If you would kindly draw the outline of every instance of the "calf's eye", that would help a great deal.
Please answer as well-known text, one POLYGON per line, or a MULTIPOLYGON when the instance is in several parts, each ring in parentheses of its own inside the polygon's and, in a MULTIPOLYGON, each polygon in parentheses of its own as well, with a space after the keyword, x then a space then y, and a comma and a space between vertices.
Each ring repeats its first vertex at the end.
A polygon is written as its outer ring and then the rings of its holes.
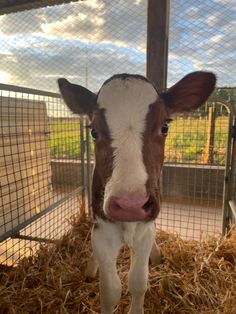
POLYGON ((98 138, 98 134, 96 130, 93 128, 92 128, 90 132, 91 132, 91 135, 94 141, 95 140, 98 138))
POLYGON ((167 122, 165 122, 162 126, 161 130, 162 134, 162 135, 167 136, 168 134, 168 132, 169 126, 167 122))

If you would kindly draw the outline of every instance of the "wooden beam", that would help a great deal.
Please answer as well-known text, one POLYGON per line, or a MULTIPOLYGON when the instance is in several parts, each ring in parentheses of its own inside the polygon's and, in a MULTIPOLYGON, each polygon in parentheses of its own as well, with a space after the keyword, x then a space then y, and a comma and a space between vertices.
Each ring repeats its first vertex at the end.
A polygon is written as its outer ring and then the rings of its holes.
POLYGON ((7 0, 0 1, 0 15, 11 13, 15 13, 21 11, 35 9, 42 7, 57 5, 71 2, 84 1, 82 0, 20 0, 22 1, 16 0, 10 0, 12 1, 7 0))
POLYGON ((147 65, 146 72, 147 76, 156 86, 160 90, 166 89, 167 83, 167 76, 168 54, 168 46, 169 24, 169 0, 148 0, 148 10, 147 33, 147 65))
POLYGON ((208 108, 208 122, 207 137, 207 141, 204 154, 203 157, 203 163, 208 164, 213 164, 214 160, 214 142, 215 134, 216 116, 216 111, 215 106, 208 108))

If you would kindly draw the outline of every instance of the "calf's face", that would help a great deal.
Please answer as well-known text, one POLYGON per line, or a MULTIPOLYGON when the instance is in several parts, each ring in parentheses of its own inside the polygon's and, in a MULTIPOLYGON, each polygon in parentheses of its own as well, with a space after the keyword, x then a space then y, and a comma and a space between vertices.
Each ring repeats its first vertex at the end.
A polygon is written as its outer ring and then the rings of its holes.
POLYGON ((215 75, 208 72, 195 72, 186 76, 180 81, 165 92, 159 94, 153 84, 143 77, 138 75, 125 74, 115 75, 104 83, 97 95, 81 86, 71 84, 65 79, 58 80, 60 90, 66 103, 73 112, 79 114, 87 114, 91 121, 91 132, 95 142, 95 165, 92 190, 92 204, 94 215, 116 221, 148 221, 157 217, 160 206, 160 175, 164 157, 164 148, 167 131, 167 123, 171 114, 194 110, 203 104, 214 89, 216 80, 215 75))

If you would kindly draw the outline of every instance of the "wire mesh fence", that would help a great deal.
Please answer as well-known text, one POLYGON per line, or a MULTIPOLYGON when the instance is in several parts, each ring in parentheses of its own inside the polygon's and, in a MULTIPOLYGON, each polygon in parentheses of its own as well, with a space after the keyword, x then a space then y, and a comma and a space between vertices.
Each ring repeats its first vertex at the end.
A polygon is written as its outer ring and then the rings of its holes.
POLYGON ((93 91, 97 91, 106 79, 117 72, 133 72, 145 74, 146 28, 146 1, 111 1, 89 0, 59 5, 11 14, 3 15, 0 19, 2 47, 2 57, 0 63, 1 72, 0 79, 4 83, 40 89, 50 91, 57 91, 56 78, 62 76, 85 85, 93 91))
POLYGON ((203 234, 212 234, 221 233, 222 229, 224 204, 223 199, 226 167, 227 145, 229 135, 228 131, 231 124, 231 117, 230 112, 227 107, 219 102, 209 102, 201 109, 189 115, 180 117, 171 123, 169 135, 167 139, 165 155, 165 161, 162 178, 163 207, 160 216, 160 227, 173 232, 177 232, 185 238, 191 237, 198 239, 203 234))
MULTIPOLYGON (((89 132, 82 129, 86 122, 70 114, 57 94, 56 80, 60 77, 65 77, 71 81, 83 85, 96 93, 103 82, 113 74, 125 72, 146 75, 147 8, 148 1, 142 0, 115 1, 105 0, 86 0, 40 8, 6 14, 0 9, 0 36, 1 42, 0 57, 0 83, 26 87, 32 90, 4 89, 1 93, 1 147, 5 149, 0 157, 1 165, 1 207, 5 209, 0 212, 0 234, 5 237, 15 234, 21 229, 20 235, 51 239, 58 237, 65 231, 64 223, 78 208, 78 188, 86 183, 89 187, 92 178, 88 175, 91 171, 89 150, 93 148, 87 141, 89 132), (32 89, 44 90, 48 93, 33 93, 32 89), (26 226, 24 222, 32 222, 37 216, 38 220, 26 226)), ((212 103, 190 116, 182 116, 171 123, 166 149, 166 163, 163 170, 162 186, 163 190, 163 208, 157 227, 180 233, 185 237, 199 238, 201 232, 220 232, 222 221, 222 201, 228 137, 229 115, 225 107, 218 103, 212 103)), ((173 0, 170 4, 168 72, 168 88, 190 71, 206 69, 215 72, 218 77, 218 88, 214 96, 225 101, 235 100, 236 70, 231 63, 235 58, 235 23, 236 5, 233 1, 213 0, 206 2, 202 0, 193 1, 173 0)), ((25 251, 29 253, 35 242, 24 239, 8 239, 1 244, 1 261, 8 259, 10 263, 14 261, 25 251)), ((232 190, 235 199, 235 185, 232 190)))
POLYGON ((86 133, 84 129, 84 120, 73 117, 57 94, 32 90, 12 86, 0 85, 0 102, 1 123, 0 132, 0 181, 1 185, 0 196, 0 238, 2 242, 0 250, 0 261, 6 261, 10 264, 19 258, 23 251, 30 252, 35 245, 30 239, 46 241, 60 237, 68 228, 67 221, 73 214, 77 214, 81 200, 80 196, 84 188, 84 160, 86 133), (9 237, 16 237, 25 238, 25 240, 9 239, 9 237))
POLYGON ((206 1, 199 0, 193 1, 175 0, 170 3, 170 22, 169 45, 169 84, 175 81, 190 70, 207 69, 216 73, 218 77, 218 87, 228 86, 235 87, 235 69, 232 70, 232 65, 235 61, 236 39, 235 27, 236 6, 235 1, 214 0, 206 1))

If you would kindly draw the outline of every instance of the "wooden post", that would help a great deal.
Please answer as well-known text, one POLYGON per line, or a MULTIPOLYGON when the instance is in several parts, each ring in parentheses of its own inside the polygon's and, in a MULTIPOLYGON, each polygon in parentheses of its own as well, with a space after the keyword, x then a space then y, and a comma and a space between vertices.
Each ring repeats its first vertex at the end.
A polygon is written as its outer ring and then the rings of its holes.
POLYGON ((208 125, 207 138, 207 142, 205 150, 204 159, 204 163, 209 164, 213 164, 214 160, 214 142, 215 128, 216 112, 215 108, 211 107, 209 107, 208 112, 208 125))
POLYGON ((147 66, 146 73, 147 77, 154 83, 159 90, 165 89, 167 84, 167 76, 168 54, 168 45, 169 23, 169 0, 148 0, 148 10, 147 33, 147 66))

